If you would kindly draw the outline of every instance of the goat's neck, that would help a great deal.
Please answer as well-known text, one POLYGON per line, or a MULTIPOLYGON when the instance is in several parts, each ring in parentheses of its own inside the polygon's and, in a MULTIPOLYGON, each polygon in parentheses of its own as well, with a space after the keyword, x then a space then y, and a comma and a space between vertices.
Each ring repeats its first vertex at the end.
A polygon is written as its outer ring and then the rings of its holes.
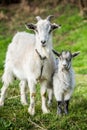
POLYGON ((59 81, 65 82, 63 83, 69 86, 71 84, 72 80, 72 78, 71 69, 67 70, 69 71, 63 70, 58 70, 58 78, 61 80, 59 81))
POLYGON ((60 76, 61 77, 66 80, 70 78, 71 78, 71 73, 72 69, 71 66, 69 70, 65 70, 64 68, 64 70, 60 69, 59 68, 58 73, 60 76))

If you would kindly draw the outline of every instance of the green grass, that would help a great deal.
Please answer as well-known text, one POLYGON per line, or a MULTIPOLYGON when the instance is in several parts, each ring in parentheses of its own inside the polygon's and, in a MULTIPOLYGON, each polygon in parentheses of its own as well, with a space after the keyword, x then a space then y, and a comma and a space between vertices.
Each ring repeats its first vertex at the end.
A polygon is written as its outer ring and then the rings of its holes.
MULTIPOLYGON (((51 113, 49 114, 42 114, 41 107, 41 102, 39 92, 39 85, 37 89, 38 92, 36 96, 36 113, 34 117, 30 116, 27 111, 28 107, 29 106, 23 107, 20 102, 20 97, 12 99, 7 99, 12 96, 19 95, 19 91, 18 87, 16 87, 18 83, 15 82, 13 86, 10 86, 9 90, 8 88, 8 93, 7 97, 5 101, 5 106, 1 108, 0 109, 0 127, 3 129, 7 130, 11 130, 15 129, 15 130, 19 129, 23 130, 27 129, 32 130, 32 129, 36 130, 40 130, 40 128, 39 127, 41 127, 48 130, 58 130, 56 129, 63 130, 77 130, 81 129, 82 130, 86 130, 87 128, 87 123, 86 125, 87 119, 87 109, 86 111, 87 105, 87 86, 86 88, 87 80, 87 76, 80 75, 76 75, 77 84, 76 85, 75 91, 71 100, 70 106, 70 110, 69 115, 61 117, 60 117, 56 115, 56 102, 57 101, 53 100, 53 104, 51 108, 50 109, 51 113), (32 124, 31 122, 32 120, 32 124), (38 127, 36 126, 40 126, 38 127)), ((28 101, 29 103, 29 98, 28 101)))
MULTIPOLYGON (((59 117, 56 113, 57 109, 57 105, 54 97, 53 102, 53 103, 51 108, 49 108, 51 112, 48 114, 43 114, 41 110, 40 86, 38 85, 37 85, 36 106, 36 113, 34 117, 30 116, 28 113, 28 106, 22 106, 20 102, 20 96, 14 98, 10 98, 15 96, 20 95, 18 84, 19 84, 19 81, 14 81, 13 85, 9 86, 7 96, 6 94, 5 106, 1 107, 0 108, 0 130, 42 130, 42 128, 45 130, 86 130, 87 128, 87 44, 86 46, 87 38, 87 22, 83 21, 85 20, 79 16, 79 12, 77 8, 70 5, 65 6, 60 6, 56 7, 53 11, 49 6, 49 11, 42 13, 42 16, 47 16, 47 14, 55 14, 59 13, 60 14, 58 18, 57 19, 56 17, 54 22, 58 23, 62 25, 61 29, 57 30, 53 33, 53 37, 54 47, 57 51, 60 51, 65 49, 67 50, 71 50, 72 52, 79 51, 80 51, 80 55, 74 59, 73 60, 73 66, 75 70, 76 74, 76 85, 74 93, 70 103, 70 110, 69 115, 61 117, 59 117)), ((24 24, 26 20, 27 22, 27 17, 26 13, 24 16, 24 13, 20 14, 20 17, 15 16, 14 10, 10 15, 14 15, 14 21, 12 21, 11 25, 9 25, 9 21, 1 21, 0 26, 0 77, 2 76, 4 68, 4 63, 6 52, 8 45, 11 41, 12 37, 16 31, 26 30, 23 24, 20 25, 20 24, 22 20, 24 24)), ((4 10, 5 13, 9 13, 9 11, 5 9, 4 10)), ((32 18, 30 14, 30 21, 33 21, 33 16, 32 18)), ((29 102, 29 93, 27 94, 28 98, 28 104, 29 102)), ((0 81, 0 89, 2 85, 0 81)))

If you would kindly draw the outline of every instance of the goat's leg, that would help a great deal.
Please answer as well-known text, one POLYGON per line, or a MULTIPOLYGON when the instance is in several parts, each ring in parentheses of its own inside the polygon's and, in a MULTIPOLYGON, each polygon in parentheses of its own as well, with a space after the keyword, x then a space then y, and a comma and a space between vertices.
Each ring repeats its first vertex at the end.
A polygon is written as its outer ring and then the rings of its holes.
POLYGON ((62 101, 58 101, 58 102, 57 106, 58 104, 57 109, 57 114, 60 115, 62 114, 62 101))
POLYGON ((4 83, 1 89, 1 93, 0 102, 0 106, 3 106, 4 104, 5 97, 6 93, 6 91, 9 85, 5 83, 4 83))
POLYGON ((10 83, 12 83, 13 77, 12 73, 9 71, 5 71, 2 78, 3 84, 2 88, 1 88, 0 101, 0 106, 3 106, 4 104, 5 97, 6 93, 6 91, 10 83))
POLYGON ((68 114, 68 111, 69 101, 71 97, 73 90, 70 90, 69 93, 68 91, 64 97, 64 110, 65 114, 68 114))
POLYGON ((63 100, 63 96, 62 92, 59 92, 57 95, 57 114, 60 115, 64 112, 62 110, 63 100))
POLYGON ((64 101, 64 110, 65 114, 68 114, 68 112, 69 100, 65 100, 67 101, 64 101))
POLYGON ((30 105, 28 109, 28 111, 30 115, 34 115, 35 113, 35 100, 36 92, 36 88, 34 87, 36 87, 34 82, 33 81, 29 81, 28 85, 30 90, 30 105))
POLYGON ((53 93, 53 89, 52 88, 48 88, 47 90, 48 94, 48 105, 49 107, 52 103, 53 93))
POLYGON ((26 105, 27 105, 26 94, 25 95, 26 82, 25 80, 22 80, 19 85, 20 86, 20 90, 21 100, 21 104, 26 105))
POLYGON ((42 109, 43 113, 49 113, 49 110, 47 109, 46 102, 46 96, 47 86, 47 82, 45 81, 41 83, 41 93, 42 105, 42 109))

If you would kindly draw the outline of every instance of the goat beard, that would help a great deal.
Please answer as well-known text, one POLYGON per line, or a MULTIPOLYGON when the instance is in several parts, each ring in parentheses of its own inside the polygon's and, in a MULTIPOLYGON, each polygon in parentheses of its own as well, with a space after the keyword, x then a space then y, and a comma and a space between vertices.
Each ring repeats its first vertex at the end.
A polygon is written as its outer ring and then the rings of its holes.
POLYGON ((50 49, 46 47, 42 47, 41 49, 41 53, 43 57, 49 58, 50 53, 50 49))

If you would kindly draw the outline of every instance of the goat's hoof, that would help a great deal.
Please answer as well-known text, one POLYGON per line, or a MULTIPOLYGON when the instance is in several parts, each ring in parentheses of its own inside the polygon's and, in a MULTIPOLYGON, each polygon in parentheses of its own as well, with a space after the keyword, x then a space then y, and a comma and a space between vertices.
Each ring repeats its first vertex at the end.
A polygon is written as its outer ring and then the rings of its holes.
POLYGON ((0 106, 4 106, 4 102, 0 100, 0 106))
POLYGON ((65 111, 64 114, 67 115, 69 114, 68 111, 65 111))
POLYGON ((29 106, 28 113, 33 116, 35 115, 35 109, 30 107, 29 106))
POLYGON ((57 115, 61 117, 63 113, 62 111, 58 111, 57 109, 57 115))
POLYGON ((43 114, 47 114, 51 112, 50 111, 49 109, 44 109, 43 112, 43 114))
POLYGON ((60 118, 63 114, 62 113, 58 113, 57 111, 57 114, 60 118))

